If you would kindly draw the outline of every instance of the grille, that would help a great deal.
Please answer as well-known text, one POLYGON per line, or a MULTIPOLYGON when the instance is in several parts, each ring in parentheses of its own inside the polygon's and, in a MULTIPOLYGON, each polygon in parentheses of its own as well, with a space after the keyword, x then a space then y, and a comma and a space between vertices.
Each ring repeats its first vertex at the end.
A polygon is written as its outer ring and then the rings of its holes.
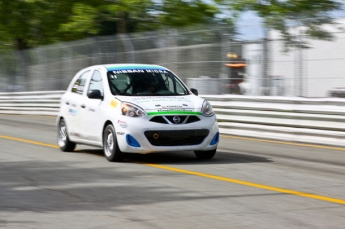
POLYGON ((169 120, 170 123, 177 124, 183 124, 187 117, 188 116, 165 116, 165 118, 169 120), (176 120, 177 118, 177 122, 174 121, 174 119, 176 120))
POLYGON ((200 118, 196 116, 189 116, 189 117, 186 123, 191 123, 195 122, 200 121, 200 118))
POLYGON ((206 137, 207 137, 209 133, 209 129, 200 129, 198 130, 167 130, 163 131, 159 130, 155 131, 145 131, 145 135, 148 140, 152 145, 157 146, 175 146, 196 145, 201 144, 206 137))
POLYGON ((171 115, 169 116, 156 116, 151 119, 150 120, 150 121, 158 123, 167 124, 186 124, 195 122, 200 121, 200 120, 201 119, 196 116, 187 116, 179 115, 181 116, 176 115, 172 116, 171 115), (178 117, 180 120, 179 122, 175 122, 174 119, 174 117, 178 117))
POLYGON ((156 116, 151 119, 149 120, 152 122, 161 123, 168 124, 168 122, 162 117, 164 116, 156 116))

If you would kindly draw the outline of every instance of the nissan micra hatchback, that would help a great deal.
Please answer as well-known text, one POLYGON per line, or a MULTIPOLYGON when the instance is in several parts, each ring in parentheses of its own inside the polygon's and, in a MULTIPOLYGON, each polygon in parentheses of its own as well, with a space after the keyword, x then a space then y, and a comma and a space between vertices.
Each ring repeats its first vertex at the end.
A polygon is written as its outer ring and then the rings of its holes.
POLYGON ((110 64, 93 66, 83 69, 76 74, 61 99, 60 109, 57 120, 58 132, 58 145, 62 151, 73 151, 77 144, 82 144, 102 147, 106 158, 110 161, 122 161, 125 153, 138 153, 143 154, 156 152, 177 151, 193 151, 198 159, 211 159, 215 155, 219 139, 219 132, 216 117, 209 102, 198 96, 197 89, 190 89, 174 74, 165 67, 154 65, 130 64, 110 64))

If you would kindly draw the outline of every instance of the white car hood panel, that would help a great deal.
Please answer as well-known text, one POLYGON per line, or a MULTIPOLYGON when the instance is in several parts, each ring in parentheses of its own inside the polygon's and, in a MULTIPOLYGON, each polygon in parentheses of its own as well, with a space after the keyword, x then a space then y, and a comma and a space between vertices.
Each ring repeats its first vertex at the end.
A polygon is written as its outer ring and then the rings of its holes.
POLYGON ((119 96, 115 97, 123 102, 126 102, 138 105, 146 111, 150 112, 165 111, 190 111, 194 112, 196 111, 200 111, 203 103, 204 99, 192 95, 187 96, 147 96, 137 97, 119 96))

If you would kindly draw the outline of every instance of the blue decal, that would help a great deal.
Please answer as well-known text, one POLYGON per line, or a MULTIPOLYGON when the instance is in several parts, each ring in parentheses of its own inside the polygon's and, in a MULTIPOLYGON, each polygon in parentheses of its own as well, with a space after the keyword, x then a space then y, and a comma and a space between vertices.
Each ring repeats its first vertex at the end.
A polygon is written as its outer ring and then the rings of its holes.
POLYGON ((69 113, 73 115, 76 115, 77 114, 77 110, 73 109, 69 109, 69 113))
POLYGON ((219 132, 217 132, 213 138, 210 144, 210 145, 214 145, 218 143, 219 141, 219 132))
POLYGON ((140 145, 138 141, 132 136, 128 134, 127 133, 126 138, 127 144, 134 147, 140 147, 140 145))

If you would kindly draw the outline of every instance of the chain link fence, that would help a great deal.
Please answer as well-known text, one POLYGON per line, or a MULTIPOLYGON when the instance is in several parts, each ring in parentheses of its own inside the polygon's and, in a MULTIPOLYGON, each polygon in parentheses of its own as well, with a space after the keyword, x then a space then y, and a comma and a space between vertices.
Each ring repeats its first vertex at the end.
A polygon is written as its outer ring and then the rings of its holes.
POLYGON ((170 69, 185 81, 191 87, 197 88, 200 94, 233 94, 287 96, 320 97, 327 97, 330 89, 345 87, 345 48, 345 32, 334 32, 336 39, 332 41, 311 41, 309 49, 293 49, 286 53, 282 52, 283 46, 282 41, 270 35, 270 39, 266 39, 246 41, 237 39, 231 28, 225 27, 198 27, 181 30, 170 29, 152 32, 90 38, 82 40, 55 44, 18 52, 7 53, 0 56, 0 92, 17 91, 32 91, 65 90, 75 73, 81 69, 91 65, 117 63, 141 63, 162 65, 170 69))

